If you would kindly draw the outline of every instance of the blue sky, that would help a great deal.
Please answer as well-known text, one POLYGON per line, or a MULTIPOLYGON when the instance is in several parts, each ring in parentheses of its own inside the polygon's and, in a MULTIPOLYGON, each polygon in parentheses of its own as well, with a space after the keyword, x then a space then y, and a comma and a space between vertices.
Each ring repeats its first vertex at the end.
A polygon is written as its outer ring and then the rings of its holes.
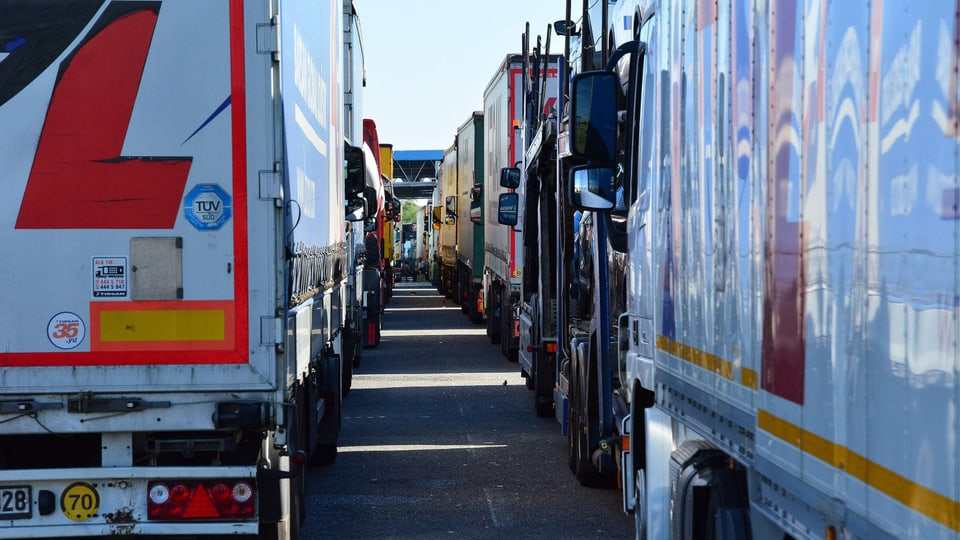
MULTIPOLYGON (((355 0, 363 33, 367 82, 364 95, 364 117, 376 120, 380 142, 393 144, 395 150, 445 149, 451 145, 457 128, 467 120, 472 111, 481 110, 484 89, 507 54, 520 52, 525 23, 530 22, 533 43, 538 35, 546 36, 547 26, 565 15, 565 0, 486 0, 475 2, 448 0, 355 0)), ((551 54, 562 53, 563 42, 554 34, 551 39, 551 54)))

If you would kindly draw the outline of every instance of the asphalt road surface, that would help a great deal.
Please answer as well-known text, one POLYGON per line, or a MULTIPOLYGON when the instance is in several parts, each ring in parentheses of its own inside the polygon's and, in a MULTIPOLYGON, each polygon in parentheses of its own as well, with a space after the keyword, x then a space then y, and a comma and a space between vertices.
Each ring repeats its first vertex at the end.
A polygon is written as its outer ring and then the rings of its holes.
POLYGON ((556 420, 538 418, 534 412, 532 393, 526 389, 517 364, 508 362, 486 336, 484 326, 471 324, 461 310, 426 283, 398 283, 384 317, 382 341, 377 348, 364 350, 349 396, 345 400, 338 455, 335 465, 307 470, 307 519, 300 536, 305 539, 356 538, 562 538, 634 538, 632 519, 622 513, 619 491, 584 488, 578 484, 567 465, 567 443, 556 420))

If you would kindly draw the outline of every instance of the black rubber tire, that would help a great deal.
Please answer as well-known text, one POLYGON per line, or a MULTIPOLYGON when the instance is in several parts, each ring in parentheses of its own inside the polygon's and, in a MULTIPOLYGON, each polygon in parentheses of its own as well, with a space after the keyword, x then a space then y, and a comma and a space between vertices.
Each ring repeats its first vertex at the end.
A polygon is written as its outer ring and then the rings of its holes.
POLYGON ((336 444, 318 444, 308 459, 308 464, 312 466, 328 466, 334 464, 338 453, 336 444))
POLYGON ((541 379, 545 376, 543 372, 551 367, 548 361, 544 359, 543 352, 534 355, 533 364, 533 374, 529 379, 530 389, 533 390, 534 408, 536 415, 541 418, 548 418, 554 416, 554 412, 553 389, 552 385, 548 385, 548 381, 553 378, 551 373, 548 380, 541 379))
POLYGON ((585 487, 596 488, 608 488, 616 480, 613 474, 603 474, 594 466, 590 444, 591 421, 599 419, 597 387, 593 355, 588 352, 586 360, 587 366, 573 366, 577 373, 577 383, 573 387, 572 392, 577 399, 571 401, 571 411, 576 406, 578 420, 575 431, 572 426, 571 432, 575 434, 574 464, 575 468, 574 473, 579 483, 585 487))
POLYGON ((487 334, 490 339, 491 343, 495 345, 500 344, 501 340, 500 325, 500 318, 502 315, 502 310, 500 307, 500 297, 499 292, 496 286, 491 286, 490 292, 490 296, 487 300, 491 302, 489 312, 486 323, 487 327, 487 334))

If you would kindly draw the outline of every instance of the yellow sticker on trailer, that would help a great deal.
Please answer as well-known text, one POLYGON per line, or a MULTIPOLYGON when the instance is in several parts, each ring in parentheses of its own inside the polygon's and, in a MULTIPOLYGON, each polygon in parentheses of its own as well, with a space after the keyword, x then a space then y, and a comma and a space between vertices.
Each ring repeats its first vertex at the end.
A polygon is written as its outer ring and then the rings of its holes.
POLYGON ((61 509, 64 515, 72 520, 80 522, 88 520, 96 515, 99 509, 100 500, 99 495, 95 488, 90 484, 82 482, 77 482, 67 487, 61 495, 60 502, 61 509))

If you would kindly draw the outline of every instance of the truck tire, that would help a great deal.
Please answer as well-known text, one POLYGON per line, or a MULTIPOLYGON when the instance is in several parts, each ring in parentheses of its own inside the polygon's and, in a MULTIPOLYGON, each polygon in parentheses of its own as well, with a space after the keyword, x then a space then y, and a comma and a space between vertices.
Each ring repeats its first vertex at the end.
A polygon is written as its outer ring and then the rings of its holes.
POLYGON ((533 361, 533 374, 528 377, 528 388, 533 389, 534 401, 534 409, 538 417, 543 418, 548 418, 554 416, 553 387, 553 375, 549 359, 545 351, 541 351, 535 354, 533 361))
POLYGON ((328 466, 334 464, 337 456, 337 444, 321 443, 316 446, 314 450, 310 455, 307 462, 312 466, 328 466))
POLYGON ((494 285, 491 285, 490 292, 488 315, 486 323, 487 334, 492 344, 499 344, 501 340, 500 327, 500 319, 502 312, 500 305, 500 296, 498 288, 494 285))
POLYGON ((510 302, 510 293, 509 288, 505 287, 500 290, 500 331, 501 335, 500 344, 502 354, 508 361, 515 362, 519 360, 516 356, 512 357, 510 349, 513 338, 513 322, 512 306, 510 302))
POLYGON ((590 351, 587 343, 579 342, 574 353, 575 360, 571 370, 574 378, 571 382, 570 417, 571 421, 570 432, 573 444, 573 457, 574 473, 579 483, 585 487, 598 488, 608 488, 615 485, 616 477, 608 471, 602 472, 595 467, 592 457, 591 434, 596 428, 591 424, 599 419, 598 400, 598 385, 596 379, 596 361, 590 351))
POLYGON ((671 507, 675 509, 676 517, 670 521, 676 538, 703 538, 711 540, 752 538, 749 516, 749 499, 745 473, 741 467, 731 465, 730 457, 720 450, 709 446, 703 441, 691 441, 678 448, 671 457, 672 493, 671 507), (705 498, 704 491, 709 492, 705 498))

